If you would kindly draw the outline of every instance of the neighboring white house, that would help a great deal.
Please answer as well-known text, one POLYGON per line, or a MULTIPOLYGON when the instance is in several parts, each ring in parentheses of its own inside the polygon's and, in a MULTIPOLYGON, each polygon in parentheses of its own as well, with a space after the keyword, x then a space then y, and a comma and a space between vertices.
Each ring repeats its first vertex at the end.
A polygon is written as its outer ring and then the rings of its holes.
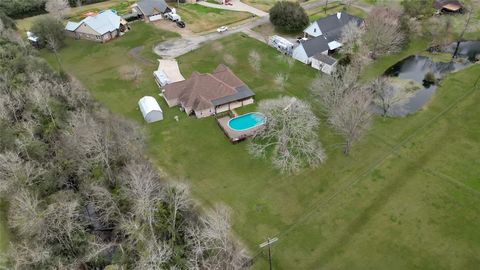
POLYGON ((139 0, 134 6, 134 10, 147 22, 151 22, 155 21, 160 20, 162 19, 165 13, 168 13, 172 11, 167 5, 165 1, 163 0, 139 0))
POLYGON ((335 50, 339 48, 343 45, 339 40, 340 40, 343 27, 352 21, 356 22, 359 26, 363 24, 363 19, 343 12, 340 12, 326 17, 313 22, 304 30, 305 36, 311 38, 303 42, 293 49, 292 56, 295 59, 311 66, 328 74, 334 71, 337 61, 328 55, 335 50))
POLYGON ((150 123, 158 121, 163 120, 163 112, 160 107, 155 98, 154 98, 150 96, 144 96, 139 100, 138 104, 144 118, 146 122, 150 123))
POLYGON ((355 20, 359 26, 363 23, 363 19, 349 14, 344 12, 338 12, 338 13, 319 19, 311 23, 308 27, 304 29, 304 33, 306 37, 317 37, 323 35, 330 36, 330 39, 338 39, 340 36, 342 28, 350 22, 355 20))

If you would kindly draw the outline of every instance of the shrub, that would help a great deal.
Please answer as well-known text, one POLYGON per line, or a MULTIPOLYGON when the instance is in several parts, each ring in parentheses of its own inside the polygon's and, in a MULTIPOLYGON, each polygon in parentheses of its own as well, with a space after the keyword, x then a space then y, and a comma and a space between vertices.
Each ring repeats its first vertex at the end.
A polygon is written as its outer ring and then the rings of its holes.
POLYGON ((434 84, 436 82, 436 78, 433 72, 431 71, 430 71, 426 73, 424 78, 423 81, 428 84, 434 84))
POLYGON ((285 32, 291 33, 298 32, 304 29, 308 25, 309 21, 308 17, 305 11, 298 2, 293 3, 293 2, 284 1, 280 1, 275 4, 270 10, 270 22, 279 30, 285 32))

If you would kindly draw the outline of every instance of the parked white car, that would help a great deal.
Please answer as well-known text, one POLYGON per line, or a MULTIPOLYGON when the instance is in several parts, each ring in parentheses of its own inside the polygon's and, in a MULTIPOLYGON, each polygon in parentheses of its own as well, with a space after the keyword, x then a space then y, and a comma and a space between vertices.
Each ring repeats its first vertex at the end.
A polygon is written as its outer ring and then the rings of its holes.
POLYGON ((181 21, 181 17, 179 15, 172 12, 168 12, 170 13, 166 13, 164 16, 168 19, 175 22, 180 21, 181 21))
POLYGON ((228 27, 226 26, 222 26, 218 28, 217 27, 217 32, 220 33, 222 33, 228 30, 228 27))

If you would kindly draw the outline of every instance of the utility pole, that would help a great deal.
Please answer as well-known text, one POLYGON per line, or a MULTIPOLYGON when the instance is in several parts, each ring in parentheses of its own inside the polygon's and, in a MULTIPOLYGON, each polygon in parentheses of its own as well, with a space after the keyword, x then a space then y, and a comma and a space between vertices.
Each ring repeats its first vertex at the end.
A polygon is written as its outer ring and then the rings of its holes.
POLYGON ((272 263, 271 250, 271 246, 274 242, 278 241, 278 238, 276 237, 271 239, 267 237, 267 241, 259 245, 261 249, 262 248, 265 248, 263 247, 268 246, 268 250, 269 264, 269 269, 272 270, 272 263))

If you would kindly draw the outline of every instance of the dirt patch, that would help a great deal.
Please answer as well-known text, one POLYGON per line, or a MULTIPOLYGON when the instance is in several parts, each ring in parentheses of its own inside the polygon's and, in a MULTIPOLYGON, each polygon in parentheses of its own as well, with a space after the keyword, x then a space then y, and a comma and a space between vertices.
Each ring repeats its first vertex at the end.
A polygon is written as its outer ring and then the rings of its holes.
POLYGON ((176 23, 168 20, 160 20, 152 23, 154 26, 160 29, 165 30, 172 32, 175 32, 181 35, 181 37, 185 38, 186 37, 191 37, 196 35, 190 30, 188 24, 185 28, 181 28, 176 25, 176 23))
POLYGON ((135 65, 123 65, 118 68, 118 70, 120 77, 121 80, 130 81, 138 81, 138 80, 143 72, 141 68, 139 66, 135 65))

